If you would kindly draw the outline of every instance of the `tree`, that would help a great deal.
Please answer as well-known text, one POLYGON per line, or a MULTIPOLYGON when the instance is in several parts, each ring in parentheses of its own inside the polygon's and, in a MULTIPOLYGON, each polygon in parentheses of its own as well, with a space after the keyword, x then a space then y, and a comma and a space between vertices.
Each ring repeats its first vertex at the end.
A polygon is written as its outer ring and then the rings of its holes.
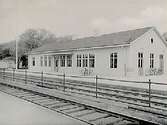
MULTIPOLYGON (((55 41, 56 39, 55 35, 52 33, 44 29, 29 29, 27 30, 19 36, 19 38, 17 42, 18 46, 18 63, 22 62, 22 64, 25 68, 26 67, 28 63, 27 54, 28 52, 33 51, 31 50, 39 47, 49 42, 50 41, 55 41)), ((4 43, 6 44, 0 46, 0 50, 1 54, 0 55, 0 59, 2 59, 9 56, 16 57, 16 40, 13 40, 8 43, 4 43)))
POLYGON ((20 35, 19 41, 23 43, 25 43, 25 48, 26 50, 24 51, 28 52, 33 50, 31 49, 34 49, 40 47, 44 42, 49 40, 52 39, 56 38, 55 35, 48 31, 44 29, 30 29, 26 30, 23 34, 20 35))
POLYGON ((8 48, 6 48, 2 50, 2 58, 9 57, 11 56, 10 51, 10 49, 8 48))
MULTIPOLYGON (((51 32, 44 29, 28 29, 20 35, 18 41, 18 63, 22 62, 22 64, 25 68, 26 67, 28 63, 27 54, 28 52, 33 51, 31 50, 39 47, 43 45, 49 43, 47 42, 52 42, 57 40, 56 36, 52 33, 51 32)), ((6 43, 0 46, 0 59, 2 59, 9 56, 16 57, 16 40, 14 40, 7 43, 6 43)))
POLYGON ((20 35, 18 43, 18 60, 19 64, 21 61, 24 66, 27 65, 27 60, 26 53, 30 52, 33 49, 37 48, 41 46, 47 42, 48 41, 52 41, 53 39, 56 40, 56 38, 54 34, 44 29, 29 29, 24 32, 24 33, 20 35))

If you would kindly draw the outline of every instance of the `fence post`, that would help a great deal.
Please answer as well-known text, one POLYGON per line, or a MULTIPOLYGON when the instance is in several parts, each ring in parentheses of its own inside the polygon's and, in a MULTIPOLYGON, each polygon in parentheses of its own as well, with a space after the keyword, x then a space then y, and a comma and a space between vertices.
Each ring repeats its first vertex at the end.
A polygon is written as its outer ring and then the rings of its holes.
POLYGON ((149 79, 149 107, 151 107, 151 79, 149 79))
POLYGON ((43 70, 41 73, 41 84, 43 88, 43 70))
POLYGON ((15 79, 15 69, 13 67, 13 82, 15 79))
POLYGON ((27 84, 27 70, 25 68, 25 84, 27 84))
POLYGON ((64 90, 63 90, 65 93, 65 72, 63 75, 63 82, 64 90))
POLYGON ((96 78, 95 76, 96 80, 95 80, 96 92, 96 99, 97 97, 97 92, 98 94, 97 89, 98 76, 96 74, 96 78))

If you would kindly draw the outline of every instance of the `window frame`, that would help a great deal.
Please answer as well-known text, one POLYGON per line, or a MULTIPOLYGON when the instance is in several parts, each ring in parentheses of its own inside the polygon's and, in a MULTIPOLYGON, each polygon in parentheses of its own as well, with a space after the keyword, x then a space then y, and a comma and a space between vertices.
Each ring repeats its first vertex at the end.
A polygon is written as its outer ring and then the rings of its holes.
POLYGON ((118 68, 118 53, 116 52, 114 52, 110 54, 110 68, 114 69, 118 68))
POLYGON ((77 54, 77 67, 82 67, 82 55, 81 54, 77 54))
POLYGON ((44 56, 44 66, 47 67, 47 56, 44 56))
POLYGON ((150 53, 150 68, 153 69, 154 67, 154 53, 150 53))
POLYGON ((67 61, 66 64, 67 62, 67 67, 72 67, 72 55, 67 55, 67 61))
POLYGON ((43 56, 41 56, 40 59, 40 66, 43 67, 43 56))
POLYGON ((54 65, 55 67, 59 67, 59 62, 60 64, 59 60, 59 56, 55 57, 54 58, 54 65))
POLYGON ((91 68, 95 68, 95 54, 89 54, 89 67, 91 68))
POLYGON ((159 57, 159 66, 162 71, 164 70, 164 54, 160 54, 159 57))
POLYGON ((52 57, 50 56, 48 56, 48 66, 51 67, 51 61, 52 57))
POLYGON ((65 67, 65 55, 61 55, 60 58, 60 65, 61 67, 65 67))
POLYGON ((138 52, 138 68, 143 68, 143 59, 144 57, 143 52, 138 52))
POLYGON ((32 66, 35 66, 35 57, 32 57, 32 66))
POLYGON ((83 54, 82 58, 83 56, 82 60, 83 64, 81 65, 84 67, 88 67, 88 54, 83 54))

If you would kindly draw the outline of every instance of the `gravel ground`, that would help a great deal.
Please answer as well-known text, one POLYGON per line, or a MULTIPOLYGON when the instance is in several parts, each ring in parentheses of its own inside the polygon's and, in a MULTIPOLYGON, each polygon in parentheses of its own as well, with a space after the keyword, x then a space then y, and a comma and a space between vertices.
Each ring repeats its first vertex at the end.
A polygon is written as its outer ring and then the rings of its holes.
POLYGON ((86 125, 86 124, 63 115, 52 111, 39 106, 25 101, 12 96, 6 94, 2 92, 0 92, 0 101, 1 99, 0 108, 0 125, 86 125))

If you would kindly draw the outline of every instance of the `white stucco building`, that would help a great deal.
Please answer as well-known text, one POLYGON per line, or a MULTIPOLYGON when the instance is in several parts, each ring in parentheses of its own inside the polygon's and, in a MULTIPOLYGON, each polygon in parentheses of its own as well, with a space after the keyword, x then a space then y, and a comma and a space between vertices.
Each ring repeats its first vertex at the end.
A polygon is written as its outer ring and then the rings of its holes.
POLYGON ((162 74, 167 73, 167 45, 156 29, 153 27, 147 27, 143 28, 115 33, 102 35, 93 37, 89 37, 78 39, 59 42, 53 42, 41 47, 34 50, 28 55, 28 65, 30 70, 49 72, 53 72, 64 73, 71 75, 96 75, 114 77, 135 76, 158 75, 162 74))

